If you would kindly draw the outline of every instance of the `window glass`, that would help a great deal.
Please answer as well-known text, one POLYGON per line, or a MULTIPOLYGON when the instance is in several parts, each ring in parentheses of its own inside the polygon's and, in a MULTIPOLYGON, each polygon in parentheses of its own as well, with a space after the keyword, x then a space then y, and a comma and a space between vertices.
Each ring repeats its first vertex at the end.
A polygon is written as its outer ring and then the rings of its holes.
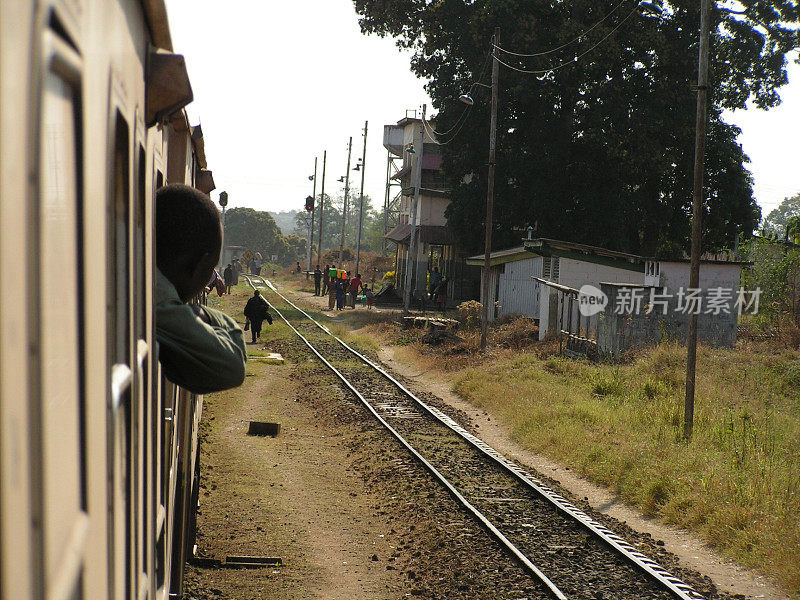
POLYGON ((46 571, 50 577, 63 560, 67 548, 74 551, 84 507, 83 491, 81 378, 82 346, 80 305, 81 279, 79 180, 79 167, 76 99, 72 87, 51 71, 45 77, 43 88, 40 148, 39 260, 40 312, 39 316, 40 348, 41 437, 43 472, 43 501, 46 571))

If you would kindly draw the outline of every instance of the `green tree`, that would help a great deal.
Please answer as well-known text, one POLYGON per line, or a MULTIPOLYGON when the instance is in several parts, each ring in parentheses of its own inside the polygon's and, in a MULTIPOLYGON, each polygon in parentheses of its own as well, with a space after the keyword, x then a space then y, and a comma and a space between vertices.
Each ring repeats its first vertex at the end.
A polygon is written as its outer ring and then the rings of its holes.
POLYGON ((238 207, 226 211, 225 234, 225 241, 227 245, 242 246, 254 252, 259 251, 266 257, 277 255, 280 264, 287 264, 305 257, 305 241, 293 236, 285 236, 281 234, 280 230, 272 217, 268 212, 260 211, 245 207, 238 207))
MULTIPOLYGON (((680 253, 689 245, 694 147, 695 96, 690 86, 696 81, 699 3, 693 0, 663 1, 661 15, 642 12, 635 3, 588 0, 554 3, 536 0, 354 0, 363 32, 397 37, 399 46, 413 49, 412 71, 429 81, 426 87, 438 112, 433 124, 441 134, 443 168, 452 189, 448 219, 470 251, 482 248, 487 172, 489 105, 487 89, 470 87, 473 81, 488 83, 490 38, 496 25, 501 28, 501 47, 524 53, 563 47, 554 53, 524 58, 501 52, 498 57, 514 69, 501 66, 495 192, 496 248, 518 243, 520 227, 535 226, 538 234, 647 254, 680 253), (476 100, 470 110, 454 100, 468 89, 476 100), (533 70, 535 74, 521 73, 513 69, 533 70)), ((785 54, 797 45, 797 6, 788 0, 748 0, 740 14, 716 4, 712 14, 711 77, 704 213, 704 248, 732 247, 738 233, 751 234, 761 216, 752 196, 751 177, 744 166, 748 160, 735 140, 740 130, 722 120, 722 109, 744 108, 748 98, 763 109, 779 103, 777 89, 786 82, 785 54)))
POLYGON ((779 237, 784 237, 787 232, 787 226, 792 218, 800 217, 800 193, 789 198, 785 198, 778 207, 770 212, 764 221, 763 227, 766 232, 773 233, 779 237))

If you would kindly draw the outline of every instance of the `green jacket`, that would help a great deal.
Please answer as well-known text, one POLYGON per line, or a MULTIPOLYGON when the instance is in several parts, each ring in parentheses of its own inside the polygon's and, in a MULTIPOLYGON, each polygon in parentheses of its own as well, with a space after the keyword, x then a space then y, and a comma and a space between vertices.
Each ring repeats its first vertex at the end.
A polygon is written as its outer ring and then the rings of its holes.
POLYGON ((204 322, 189 305, 182 302, 174 286, 160 271, 156 270, 156 305, 155 312, 156 338, 159 346, 158 355, 165 376, 172 382, 193 393, 202 394, 233 388, 242 384, 245 377, 246 352, 242 331, 234 320, 222 312, 206 307, 202 307, 210 323, 204 322))

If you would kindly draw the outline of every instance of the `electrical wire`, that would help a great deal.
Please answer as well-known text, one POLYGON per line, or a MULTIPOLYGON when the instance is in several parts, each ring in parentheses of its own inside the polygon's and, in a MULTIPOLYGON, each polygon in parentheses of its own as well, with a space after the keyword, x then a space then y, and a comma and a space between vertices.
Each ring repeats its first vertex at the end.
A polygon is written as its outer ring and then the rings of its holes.
MULTIPOLYGON (((580 40, 614 14, 626 0, 620 0, 620 2, 616 4, 612 10, 588 29, 584 31, 577 37, 557 47, 541 52, 527 54, 525 53, 518 53, 507 50, 497 45, 493 45, 495 49, 510 55, 520 57, 533 57, 542 56, 556 52, 580 40)), ((637 0, 637 8, 638 6, 639 0, 637 0)))
POLYGON ((545 69, 524 69, 510 65, 499 59, 495 54, 495 59, 501 64, 510 69, 521 73, 530 74, 548 74, 558 69, 574 64, 591 52, 601 44, 609 37, 613 34, 638 10, 638 5, 622 19, 612 30, 596 43, 584 52, 574 57, 573 59, 545 69))
MULTIPOLYGON (((443 132, 439 132, 433 129, 429 121, 422 120, 424 126, 436 145, 447 145, 456 137, 466 122, 466 118, 472 107, 471 105, 467 105, 457 119, 451 128, 443 132), (439 138, 447 137, 455 130, 455 131, 447 142, 440 142, 439 138)), ((478 77, 467 89, 471 90, 478 84, 482 82, 486 72, 492 52, 487 52, 482 68, 478 77)))

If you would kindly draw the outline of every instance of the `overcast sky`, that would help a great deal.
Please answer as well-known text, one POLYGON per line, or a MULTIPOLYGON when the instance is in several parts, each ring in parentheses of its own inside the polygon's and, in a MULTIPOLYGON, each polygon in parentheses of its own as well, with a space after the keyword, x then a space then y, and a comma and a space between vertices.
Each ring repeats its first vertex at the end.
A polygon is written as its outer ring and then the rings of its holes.
MULTIPOLYGON (((382 145, 383 126, 403 118, 408 110, 419 109, 424 102, 430 102, 421 82, 410 73, 410 53, 399 51, 392 40, 361 34, 352 0, 304 0, 255 2, 243 0, 167 0, 174 50, 185 56, 196 100, 187 108, 192 124, 202 123, 208 162, 217 186, 212 198, 225 189, 230 195, 230 206, 246 206, 275 212, 302 208, 305 196, 311 195, 315 156, 319 158, 317 194, 321 184, 323 150, 327 150, 326 194, 341 194, 344 184, 337 181, 346 171, 348 138, 353 137, 352 169, 362 152, 364 122, 368 119, 365 192, 377 207, 383 204, 386 172, 386 151, 382 145)), ((765 215, 786 197, 800 192, 800 167, 797 148, 800 137, 800 66, 790 66, 790 85, 782 89, 783 105, 770 111, 736 111, 731 119, 744 130, 740 140, 751 159, 757 199, 765 215)), ((351 190, 359 191, 360 173, 351 170, 351 190)))

